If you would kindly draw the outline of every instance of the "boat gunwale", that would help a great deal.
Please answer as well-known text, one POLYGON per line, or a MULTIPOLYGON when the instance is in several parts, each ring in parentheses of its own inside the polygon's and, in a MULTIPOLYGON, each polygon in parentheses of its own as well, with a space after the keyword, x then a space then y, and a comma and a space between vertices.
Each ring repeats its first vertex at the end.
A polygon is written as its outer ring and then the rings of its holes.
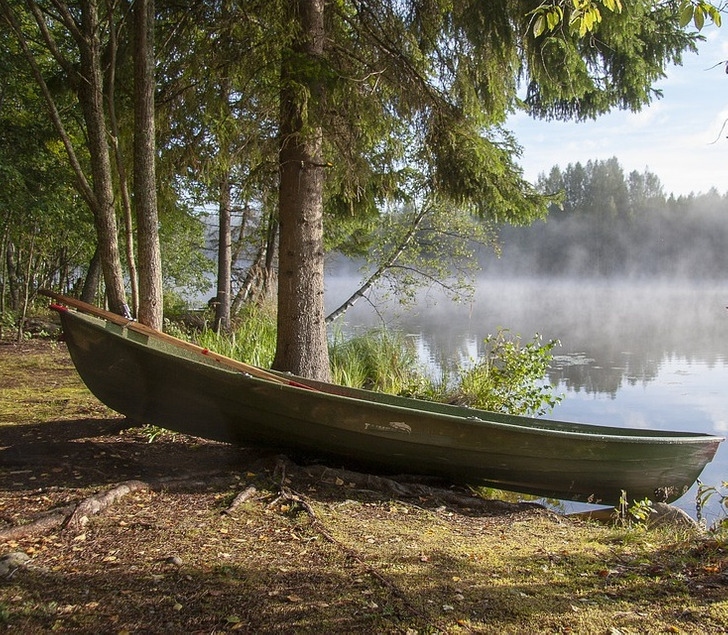
MULTIPOLYGON (((435 419, 480 428, 492 428, 506 432, 595 442, 602 441, 627 445, 647 444, 656 445, 718 445, 725 437, 696 432, 653 430, 655 436, 644 436, 637 431, 633 434, 622 434, 633 430, 625 428, 512 415, 382 393, 320 382, 277 371, 269 371, 284 380, 279 383, 235 369, 212 357, 185 349, 150 333, 138 338, 129 336, 138 334, 126 327, 115 324, 107 320, 78 311, 63 311, 133 345, 161 355, 169 354, 193 364, 199 364, 236 376, 241 376, 255 384, 261 383, 303 396, 341 400, 355 404, 365 403, 374 409, 414 414, 420 412, 435 419), (481 415, 523 419, 522 424, 492 420, 481 415), (454 409, 453 413, 442 412, 416 407, 417 404, 433 405, 437 408, 454 409), (349 395, 326 389, 327 386, 357 393, 361 393, 361 397, 349 395), (548 427, 549 423, 580 428, 582 430, 564 430, 548 427), (402 401, 414 407, 377 400, 378 395, 387 400, 402 401), (156 345, 150 346, 148 341, 153 339, 156 345), (367 399, 367 395, 373 395, 374 399, 367 399)), ((394 430, 370 429, 370 434, 387 438, 402 433, 394 430)))

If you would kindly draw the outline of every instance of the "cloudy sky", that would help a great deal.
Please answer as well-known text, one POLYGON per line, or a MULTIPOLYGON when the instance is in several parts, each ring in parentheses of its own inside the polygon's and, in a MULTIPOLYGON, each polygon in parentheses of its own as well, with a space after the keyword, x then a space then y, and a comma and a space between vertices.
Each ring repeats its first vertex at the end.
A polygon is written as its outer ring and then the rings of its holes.
POLYGON ((682 66, 670 67, 666 78, 657 85, 663 92, 663 97, 639 113, 618 111, 589 122, 573 123, 535 121, 521 114, 510 119, 508 126, 515 134, 524 151, 521 161, 526 177, 532 180, 555 165, 566 167, 569 163, 586 162, 591 159, 607 159, 615 155, 626 172, 648 170, 659 177, 667 193, 682 194, 705 192, 714 186, 722 193, 728 192, 728 122, 728 78, 724 65, 728 57, 728 24, 721 29, 706 25, 702 33, 708 40, 701 44, 699 54, 686 54, 682 66))

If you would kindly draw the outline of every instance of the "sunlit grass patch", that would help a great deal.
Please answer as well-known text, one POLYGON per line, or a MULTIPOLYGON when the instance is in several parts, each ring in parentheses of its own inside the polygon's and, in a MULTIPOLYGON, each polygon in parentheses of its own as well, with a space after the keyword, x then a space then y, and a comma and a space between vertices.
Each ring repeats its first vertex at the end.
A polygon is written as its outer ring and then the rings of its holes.
POLYGON ((406 394, 415 391, 419 385, 426 383, 426 373, 420 366, 413 345, 403 334, 385 330, 373 330, 363 335, 349 338, 335 337, 329 347, 330 360, 333 381, 340 384, 394 394, 406 394))
POLYGON ((232 331, 219 333, 208 327, 196 334, 194 338, 199 345, 214 351, 219 354, 239 360, 263 368, 269 368, 273 361, 276 348, 276 320, 273 307, 265 305, 261 306, 248 306, 236 320, 232 331))
POLYGON ((0 356, 0 382, 3 386, 0 396, 0 425, 34 423, 48 420, 74 418, 83 415, 111 412, 94 398, 73 370, 73 366, 65 352, 53 346, 46 346, 41 348, 36 347, 26 353, 0 356))

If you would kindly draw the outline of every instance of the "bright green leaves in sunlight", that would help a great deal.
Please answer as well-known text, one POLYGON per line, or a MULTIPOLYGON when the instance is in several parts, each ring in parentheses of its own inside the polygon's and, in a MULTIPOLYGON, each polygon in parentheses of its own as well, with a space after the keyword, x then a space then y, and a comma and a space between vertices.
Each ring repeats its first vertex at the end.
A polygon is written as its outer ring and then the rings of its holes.
MULTIPOLYGON (((602 9, 621 14, 623 8, 621 0, 558 0, 551 2, 543 2, 529 14, 532 18, 532 33, 536 37, 555 31, 563 25, 568 24, 569 35, 582 37, 595 31, 602 20, 602 9)), ((695 28, 699 31, 703 28, 707 18, 716 26, 721 27, 721 20, 720 9, 712 3, 701 0, 684 0, 680 3, 677 13, 680 27, 685 28, 692 22, 695 28)))
POLYGON ((563 10, 557 4, 550 7, 541 6, 533 12, 535 16, 533 27, 534 36, 538 37, 547 31, 553 31, 557 26, 563 22, 563 10))
POLYGON ((699 31, 704 27, 706 18, 709 18, 715 26, 720 27, 722 22, 719 8, 710 3, 699 0, 696 2, 689 0, 684 0, 681 5, 679 11, 679 21, 681 28, 685 28, 692 21, 695 28, 699 31))
POLYGON ((593 32, 602 19, 601 7, 613 12, 621 12, 622 8, 621 0, 602 0, 598 2, 591 0, 571 0, 571 2, 544 2, 529 15, 534 16, 533 27, 533 33, 536 38, 546 33, 554 31, 567 20, 570 33, 583 37, 589 32, 593 32))

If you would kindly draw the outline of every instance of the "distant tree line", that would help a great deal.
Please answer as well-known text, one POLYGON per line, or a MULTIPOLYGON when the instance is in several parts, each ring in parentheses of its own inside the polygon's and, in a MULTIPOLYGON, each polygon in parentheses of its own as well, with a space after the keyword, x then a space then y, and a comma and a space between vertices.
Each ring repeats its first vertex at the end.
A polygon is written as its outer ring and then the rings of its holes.
POLYGON ((502 256, 498 261, 488 253, 483 262, 486 272, 501 274, 602 277, 612 276, 705 279, 724 278, 728 270, 728 195, 712 189, 706 193, 675 197, 666 195, 658 177, 649 171, 625 173, 615 157, 609 159, 570 164, 564 169, 555 165, 548 174, 540 174, 537 185, 543 193, 561 193, 561 203, 552 205, 546 219, 527 227, 503 227, 501 231, 502 256))

